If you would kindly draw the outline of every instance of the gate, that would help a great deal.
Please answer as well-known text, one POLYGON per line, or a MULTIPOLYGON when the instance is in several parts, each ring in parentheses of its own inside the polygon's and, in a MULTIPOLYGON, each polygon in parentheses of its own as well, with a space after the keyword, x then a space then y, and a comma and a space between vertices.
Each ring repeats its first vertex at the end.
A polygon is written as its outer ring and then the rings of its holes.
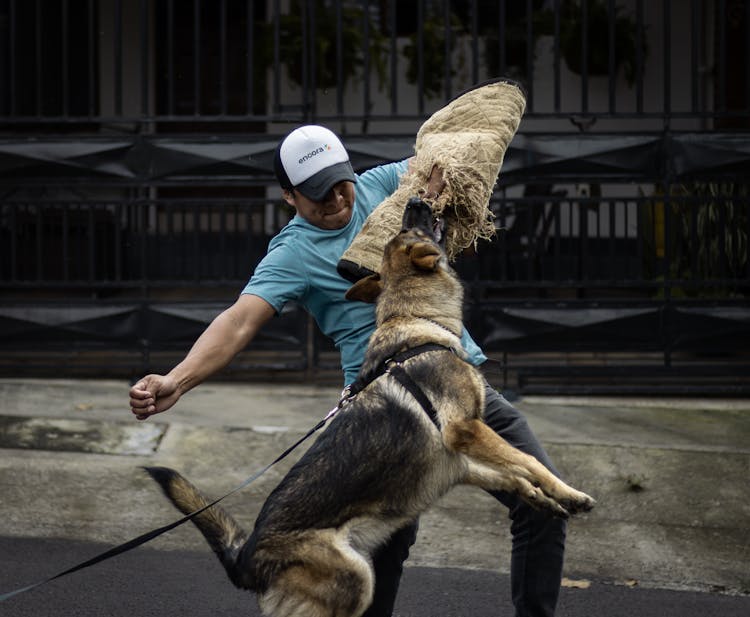
MULTIPOLYGON (((750 364, 744 347, 750 330, 748 239, 750 228, 750 38, 750 8, 738 0, 624 0, 487 1, 303 0, 257 2, 250 0, 63 0, 41 3, 1 0, 0 9, 0 121, 0 372, 8 375, 135 375, 169 368, 220 310, 232 302, 263 254, 270 238, 289 218, 272 177, 272 153, 279 138, 299 122, 323 123, 341 134, 357 170, 410 156, 420 122, 464 88, 496 74, 523 81, 528 93, 527 112, 508 153, 491 204, 497 226, 497 239, 463 255, 456 264, 467 284, 467 326, 491 358, 488 375, 498 385, 527 392, 705 392, 747 394, 750 364)), ((298 307, 291 306, 223 375, 339 380, 336 354, 298 307)))

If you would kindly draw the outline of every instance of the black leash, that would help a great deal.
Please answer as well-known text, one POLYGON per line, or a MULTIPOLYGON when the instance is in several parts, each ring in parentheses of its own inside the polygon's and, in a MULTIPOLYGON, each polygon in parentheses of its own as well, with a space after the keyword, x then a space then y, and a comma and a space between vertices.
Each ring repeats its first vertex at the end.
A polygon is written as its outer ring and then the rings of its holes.
POLYGON ((359 378, 347 389, 336 407, 302 437, 289 447, 270 463, 252 475, 234 489, 203 507, 167 525, 148 532, 110 549, 88 560, 38 582, 0 595, 0 602, 36 588, 58 579, 102 562, 138 547, 189 521, 206 510, 249 485, 284 458, 326 424, 328 420, 332 417, 371 382, 384 374, 390 374, 416 399, 435 425, 440 429, 437 411, 425 393, 403 368, 402 364, 408 359, 429 351, 446 350, 456 353, 454 349, 440 344, 428 343, 404 351, 386 360, 365 378, 359 378))
POLYGON ((295 449, 326 424, 329 419, 342 407, 340 403, 306 434, 282 453, 269 464, 252 475, 241 484, 224 495, 205 506, 167 525, 148 532, 110 549, 88 560, 41 581, 0 595, 0 603, 22 593, 29 591, 55 580, 94 565, 138 547, 167 532, 189 521, 209 508, 217 504, 226 498, 246 487, 287 456, 295 449))

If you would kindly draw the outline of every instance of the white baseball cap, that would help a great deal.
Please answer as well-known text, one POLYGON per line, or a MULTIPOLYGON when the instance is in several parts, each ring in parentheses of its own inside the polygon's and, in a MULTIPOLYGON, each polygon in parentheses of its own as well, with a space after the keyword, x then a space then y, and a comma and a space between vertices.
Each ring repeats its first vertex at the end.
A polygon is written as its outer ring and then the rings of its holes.
POLYGON ((298 190, 305 196, 314 201, 322 201, 334 185, 342 181, 357 181, 350 162, 348 153, 339 139, 330 129, 316 125, 307 125, 295 129, 282 140, 276 150, 273 169, 282 188, 289 190, 293 188, 298 190))

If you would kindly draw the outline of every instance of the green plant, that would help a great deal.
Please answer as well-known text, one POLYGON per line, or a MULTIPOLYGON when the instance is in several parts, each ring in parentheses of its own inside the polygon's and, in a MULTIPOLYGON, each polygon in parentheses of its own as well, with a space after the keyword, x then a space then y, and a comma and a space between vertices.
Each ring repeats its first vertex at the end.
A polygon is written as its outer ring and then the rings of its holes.
POLYGON ((706 286, 706 282, 719 280, 739 282, 745 280, 748 267, 748 229, 750 225, 750 185, 738 183, 694 182, 672 186, 667 199, 664 191, 657 187, 653 198, 643 202, 640 231, 647 251, 656 261, 646 265, 648 275, 656 279, 662 278, 663 271, 670 279, 698 283, 678 291, 683 295, 724 295, 737 292, 738 284, 716 288, 706 286))
MULTIPOLYGON (((609 19, 609 3, 604 0, 588 0, 586 7, 586 33, 587 37, 586 56, 587 72, 591 75, 606 75, 609 71, 610 36, 609 19)), ((560 45, 561 53, 568 67, 573 72, 579 74, 583 71, 582 47, 583 33, 583 16, 581 0, 563 0, 560 9, 560 45)), ((631 87, 637 78, 638 61, 637 46, 638 38, 637 25, 630 16, 622 14, 622 7, 614 5, 614 66, 616 71, 622 65, 626 80, 631 87)), ((645 36, 642 36, 641 57, 644 61, 648 51, 645 41, 645 36)))
POLYGON ((313 84, 312 76, 308 76, 306 85, 303 59, 308 58, 308 70, 311 66, 310 53, 314 61, 314 83, 317 88, 324 89, 344 86, 349 80, 362 76, 366 53, 381 86, 386 82, 386 64, 387 50, 385 38, 360 7, 342 3, 331 3, 324 0, 316 0, 312 3, 304 0, 291 0, 288 13, 281 15, 279 20, 280 36, 280 56, 287 69, 290 80, 300 86, 313 84), (365 38, 365 25, 369 31, 365 38), (312 18, 306 18, 312 10, 312 18), (302 29, 308 25, 307 33, 302 29), (365 41, 369 44, 365 50, 365 41), (341 49, 339 53, 339 37, 341 49))
POLYGON ((747 184, 697 182, 679 187, 685 196, 685 201, 676 206, 680 230, 680 241, 684 248, 681 269, 699 279, 741 278, 747 270, 748 258, 748 211, 750 207, 750 188, 747 184), (689 257, 694 252, 694 258, 689 257))
POLYGON ((554 14, 552 10, 542 8, 544 3, 534 1, 530 15, 530 30, 532 39, 530 46, 528 41, 529 27, 529 18, 525 3, 515 3, 506 5, 505 27, 501 38, 498 29, 500 4, 493 2, 480 4, 480 32, 485 41, 484 58, 489 75, 494 76, 501 75, 521 79, 527 78, 529 63, 535 60, 536 41, 541 36, 553 34, 554 14), (501 54, 504 60, 504 68, 500 66, 501 54), (502 55, 500 48, 501 42, 503 44, 502 55))
MULTIPOLYGON (((421 56, 420 52, 420 40, 419 31, 412 33, 409 37, 409 42, 403 47, 403 54, 407 61, 406 78, 409 83, 415 84, 419 83, 420 61, 423 78, 423 86, 422 91, 426 98, 437 98, 443 94, 446 67, 448 65, 451 77, 455 77, 457 73, 450 58, 450 52, 446 52, 446 34, 445 19, 437 13, 429 16, 424 20, 421 32, 421 56)), ((457 36, 461 31, 461 23, 455 14, 451 13, 449 36, 457 36)), ((458 68, 462 68, 465 62, 463 54, 459 52, 458 59, 458 68)))

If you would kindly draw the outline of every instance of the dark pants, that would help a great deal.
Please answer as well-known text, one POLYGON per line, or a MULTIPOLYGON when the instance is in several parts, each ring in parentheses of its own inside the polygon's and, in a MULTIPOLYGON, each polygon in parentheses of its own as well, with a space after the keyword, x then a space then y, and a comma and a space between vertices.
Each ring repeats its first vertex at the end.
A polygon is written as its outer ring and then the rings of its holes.
MULTIPOLYGON (((509 509, 512 536, 511 573, 512 597, 517 617, 550 617, 554 615, 559 592, 563 564, 566 529, 565 521, 535 510, 514 496, 503 492, 492 494, 509 509)), ((417 522, 395 533, 387 544, 376 553, 374 560, 376 582, 373 603, 363 617, 389 617, 392 613, 404 562, 416 538, 417 522)), ((512 445, 535 457, 554 473, 558 475, 551 462, 531 430, 522 414, 494 389, 487 384, 486 393, 485 422, 512 445)))

